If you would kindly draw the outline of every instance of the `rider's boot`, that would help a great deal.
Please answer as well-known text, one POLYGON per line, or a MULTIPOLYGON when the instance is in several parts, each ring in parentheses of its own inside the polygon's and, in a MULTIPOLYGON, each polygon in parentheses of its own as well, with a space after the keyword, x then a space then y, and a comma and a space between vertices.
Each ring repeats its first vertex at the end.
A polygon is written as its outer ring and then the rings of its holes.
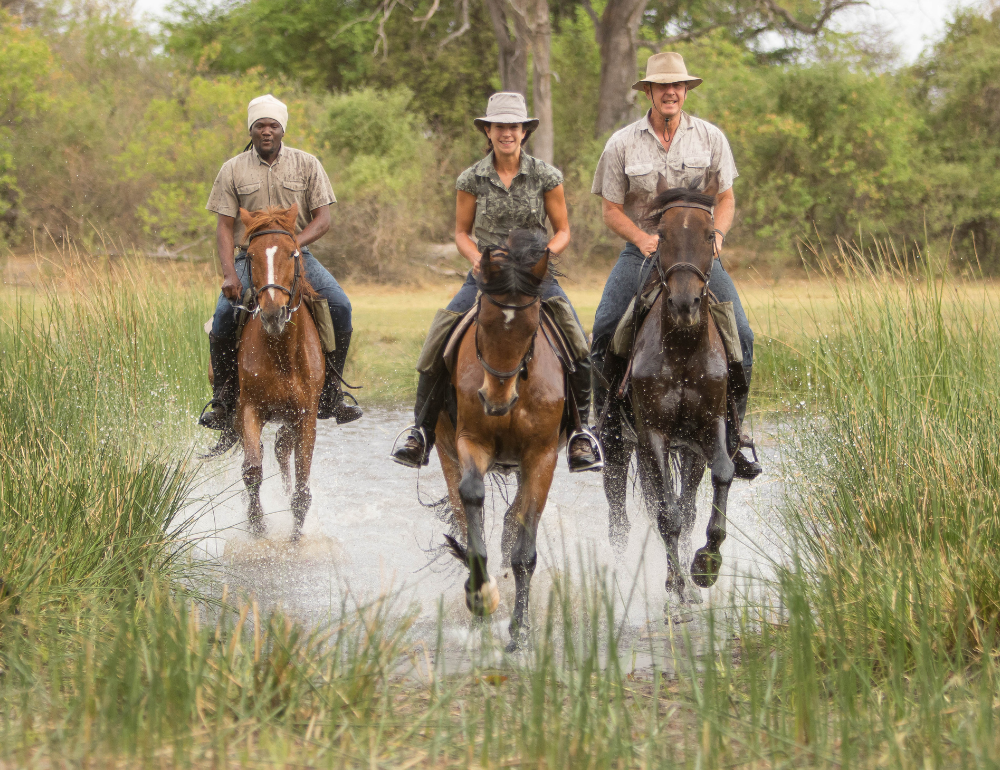
POLYGON ((233 423, 239 392, 238 357, 236 340, 220 339, 213 334, 209 334, 210 353, 213 375, 213 397, 203 410, 198 422, 202 426, 222 433, 215 447, 208 452, 209 457, 224 453, 235 444, 238 438, 233 423))
POLYGON ((352 336, 352 331, 343 332, 337 331, 335 335, 336 350, 325 354, 326 362, 326 372, 324 384, 320 397, 317 419, 335 418, 338 425, 349 423, 362 417, 363 412, 352 395, 348 394, 355 404, 351 405, 344 403, 344 393, 341 386, 341 380, 352 336))
POLYGON ((391 457, 396 462, 409 468, 417 468, 428 465, 430 452, 435 440, 435 428, 441 405, 441 399, 436 386, 443 375, 420 372, 418 381, 415 408, 415 424, 409 428, 407 438, 401 446, 392 448, 391 457))
POLYGON ((579 414, 581 429, 573 431, 569 437, 567 451, 569 468, 570 472, 597 471, 602 469, 604 465, 600 444, 589 428, 592 388, 591 374, 592 365, 589 357, 575 363, 576 370, 568 375, 569 386, 572 391, 579 414))
MULTIPOLYGON (((734 477, 747 480, 753 480, 762 473, 762 466, 756 459, 756 453, 754 453, 755 459, 750 460, 742 453, 741 448, 743 443, 739 428, 735 428, 727 419, 727 441, 729 452, 733 456, 734 470, 734 477)), ((745 368, 746 388, 741 390, 736 399, 737 412, 740 426, 743 424, 748 406, 749 386, 752 368, 745 368)))

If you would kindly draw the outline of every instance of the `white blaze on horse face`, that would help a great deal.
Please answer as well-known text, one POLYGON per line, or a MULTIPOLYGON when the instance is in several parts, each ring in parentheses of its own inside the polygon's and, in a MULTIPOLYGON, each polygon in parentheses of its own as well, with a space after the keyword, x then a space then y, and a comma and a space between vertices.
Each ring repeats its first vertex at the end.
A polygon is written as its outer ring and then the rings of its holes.
POLYGON ((505 320, 505 327, 509 327, 513 321, 515 316, 515 311, 512 309, 503 309, 503 313, 505 320))
MULTIPOLYGON (((265 250, 268 262, 267 263, 268 268, 267 275, 267 283, 271 284, 275 283, 274 276, 274 257, 277 251, 277 246, 272 246, 265 250)), ((275 289, 272 288, 268 290, 272 300, 276 299, 275 289)))

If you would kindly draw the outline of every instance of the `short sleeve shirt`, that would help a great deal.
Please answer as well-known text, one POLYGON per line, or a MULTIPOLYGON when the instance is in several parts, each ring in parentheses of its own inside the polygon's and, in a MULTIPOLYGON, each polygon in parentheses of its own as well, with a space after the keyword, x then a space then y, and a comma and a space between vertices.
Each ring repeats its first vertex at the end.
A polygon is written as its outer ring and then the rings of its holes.
POLYGON ((274 162, 270 165, 264 162, 253 147, 224 163, 214 182, 206 208, 216 213, 235 218, 234 242, 241 245, 245 232, 238 215, 240 207, 250 211, 261 210, 273 206, 288 209, 294 204, 298 205, 296 227, 299 232, 312 220, 311 211, 336 201, 330 180, 319 160, 306 152, 282 145, 274 162))
POLYGON ((505 245, 510 231, 517 229, 527 229, 546 233, 545 194, 563 183, 562 173, 554 167, 521 151, 520 169, 508 188, 504 185, 495 169, 493 152, 458 176, 456 188, 476 196, 477 204, 474 231, 480 249, 505 245))
POLYGON ((614 203, 623 204, 625 214, 639 226, 656 191, 659 176, 664 175, 670 187, 689 187, 703 179, 710 170, 719 174, 719 191, 723 192, 731 188, 738 174, 730 146, 723 132, 713 124, 682 112, 680 124, 668 152, 654 134, 648 112, 643 118, 613 134, 608 141, 598 164, 591 191, 614 203))

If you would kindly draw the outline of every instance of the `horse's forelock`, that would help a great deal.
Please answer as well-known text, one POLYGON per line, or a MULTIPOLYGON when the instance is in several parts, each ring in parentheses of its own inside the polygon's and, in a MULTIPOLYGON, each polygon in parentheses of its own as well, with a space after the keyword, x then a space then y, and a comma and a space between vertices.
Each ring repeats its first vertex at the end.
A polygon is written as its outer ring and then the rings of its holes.
POLYGON ((645 227, 657 227, 669 204, 676 202, 690 203, 711 208, 715 205, 715 196, 704 194, 688 188, 672 188, 659 193, 650 203, 643 221, 645 227))
POLYGON ((288 213, 288 209, 283 209, 279 207, 268 207, 267 209, 249 212, 249 221, 245 223, 247 237, 263 229, 286 229, 281 219, 288 213))
POLYGON ((532 273, 533 269, 544 256, 548 243, 546 235, 527 230, 513 230, 509 237, 507 250, 500 252, 503 256, 494 257, 491 261, 490 279, 486 281, 481 274, 476 280, 478 289, 484 293, 497 295, 515 293, 530 296, 540 296, 552 278, 558 274, 550 257, 546 272, 546 277, 541 281, 532 273))

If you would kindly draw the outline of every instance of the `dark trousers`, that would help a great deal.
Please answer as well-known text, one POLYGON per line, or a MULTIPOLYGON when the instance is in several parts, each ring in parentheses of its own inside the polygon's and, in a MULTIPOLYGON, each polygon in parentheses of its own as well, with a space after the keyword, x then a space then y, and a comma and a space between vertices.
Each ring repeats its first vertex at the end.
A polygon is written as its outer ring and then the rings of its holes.
MULTIPOLYGON (((334 277, 319 263, 307 248, 301 247, 305 275, 313 289, 328 302, 334 329, 338 335, 352 331, 352 308, 348 297, 334 277)), ((236 315, 234 304, 220 293, 213 319, 213 333, 216 338, 222 340, 232 340, 236 333, 236 315)), ((236 258, 236 269, 244 290, 251 286, 249 265, 246 252, 242 251, 236 258)))
MULTIPOLYGON (((630 301, 636 294, 642 269, 650 263, 634 244, 627 243, 609 276, 596 312, 593 333, 592 350, 596 365, 601 369, 607 349, 618 323, 624 314, 630 301)), ((732 301, 743 357, 743 365, 749 382, 752 365, 754 336, 734 285, 718 258, 713 263, 708 286, 720 302, 732 301)))

